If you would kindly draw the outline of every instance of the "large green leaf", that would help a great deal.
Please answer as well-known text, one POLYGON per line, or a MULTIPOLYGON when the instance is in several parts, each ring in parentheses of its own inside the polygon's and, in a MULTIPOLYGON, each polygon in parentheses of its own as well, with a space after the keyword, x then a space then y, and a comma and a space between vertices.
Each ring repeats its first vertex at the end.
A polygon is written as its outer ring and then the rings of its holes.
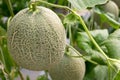
MULTIPOLYGON (((77 43, 79 48, 88 54, 87 57, 89 55, 91 60, 92 60, 100 64, 106 64, 106 62, 104 61, 106 61, 104 57, 96 48, 92 42, 87 35, 86 32, 79 32, 77 36, 77 43)), ((100 48, 104 48, 101 44, 103 41, 107 39, 108 35, 109 35, 107 30, 105 29, 103 30, 96 30, 90 31, 91 34, 99 45, 102 47, 100 48)))
POLYGON ((116 39, 120 40, 120 29, 118 29, 115 31, 111 34, 110 34, 108 38, 111 39, 116 39))
MULTIPOLYGON (((93 43, 91 41, 86 33, 87 32, 79 32, 77 36, 77 41, 79 48, 80 48, 85 51, 88 52, 90 52, 87 50, 91 49, 94 49, 95 48, 93 43)), ((99 45, 101 45, 102 42, 107 39, 108 35, 109 35, 107 30, 105 29, 103 30, 96 30, 90 31, 91 34, 99 45)))
POLYGON ((108 51, 106 54, 111 58, 113 58, 120 59, 120 40, 114 39, 109 39, 105 41, 104 40, 104 45, 105 45, 108 51))
POLYGON ((110 57, 113 58, 120 59, 120 29, 117 30, 111 34, 109 35, 108 39, 103 42, 104 45, 106 46, 107 52, 106 54, 110 57))
POLYGON ((72 5, 74 8, 80 10, 85 9, 90 7, 94 7, 96 5, 104 4, 109 0, 68 0, 72 5))
POLYGON ((86 74, 84 80, 108 80, 108 67, 106 66, 99 65, 95 67, 94 68, 91 72, 86 74))

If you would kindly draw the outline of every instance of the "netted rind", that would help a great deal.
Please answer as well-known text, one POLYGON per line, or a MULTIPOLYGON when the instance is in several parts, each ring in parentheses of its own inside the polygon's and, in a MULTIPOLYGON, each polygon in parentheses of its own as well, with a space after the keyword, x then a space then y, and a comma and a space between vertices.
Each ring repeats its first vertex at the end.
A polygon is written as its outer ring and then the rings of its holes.
POLYGON ((13 58, 16 62, 19 65, 24 68, 30 69, 33 70, 43 70, 47 69, 52 65, 59 61, 63 56, 64 55, 65 43, 65 31, 60 19, 59 18, 54 12, 49 9, 48 9, 44 7, 37 7, 37 9, 35 12, 31 11, 27 8, 22 10, 17 14, 14 17, 11 21, 9 26, 8 29, 7 36, 8 34, 8 48, 13 58))
POLYGON ((49 71, 50 77, 51 75, 52 80, 83 80, 83 79, 85 72, 85 64, 83 59, 81 58, 73 58, 65 55, 61 61, 62 62, 60 62, 55 66, 52 67, 49 71))

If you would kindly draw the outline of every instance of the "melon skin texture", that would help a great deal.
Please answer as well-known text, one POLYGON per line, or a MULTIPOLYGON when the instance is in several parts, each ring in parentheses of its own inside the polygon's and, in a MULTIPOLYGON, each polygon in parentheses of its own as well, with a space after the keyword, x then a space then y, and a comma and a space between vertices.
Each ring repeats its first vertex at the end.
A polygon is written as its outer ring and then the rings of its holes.
POLYGON ((81 58, 73 58, 66 55, 64 55, 63 59, 55 66, 54 66, 49 70, 48 70, 50 75, 52 79, 53 80, 83 80, 85 72, 85 64, 83 59, 81 58))
POLYGON ((118 6, 120 9, 120 0, 113 0, 118 6))
POLYGON ((36 11, 33 11, 28 8, 22 10, 15 15, 11 21, 9 26, 8 29, 7 36, 8 34, 8 40, 7 38, 8 44, 8 48, 13 58, 18 65, 24 68, 32 70, 47 70, 50 66, 55 64, 60 61, 64 54, 64 52, 66 40, 65 30, 61 21, 57 15, 51 10, 47 8, 39 6, 40 7, 37 7, 36 11))

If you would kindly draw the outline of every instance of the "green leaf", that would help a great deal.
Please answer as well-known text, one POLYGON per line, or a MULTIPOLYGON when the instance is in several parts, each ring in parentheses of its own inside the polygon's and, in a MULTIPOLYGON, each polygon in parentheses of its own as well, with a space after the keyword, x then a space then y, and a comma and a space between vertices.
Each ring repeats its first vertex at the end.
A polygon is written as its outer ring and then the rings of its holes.
POLYGON ((6 34, 5 28, 4 30, 0 25, 0 36, 5 36, 6 34))
POLYGON ((107 66, 103 66, 99 65, 94 69, 95 75, 95 79, 98 80, 109 80, 107 79, 108 73, 108 67, 107 66))
POLYGON ((120 40, 114 39, 109 39, 105 41, 104 40, 104 45, 105 45, 108 51, 106 54, 111 58, 113 58, 120 59, 120 40))
MULTIPOLYGON (((77 36, 77 43, 79 47, 80 48, 85 51, 89 53, 90 48, 91 49, 94 49, 95 48, 93 44, 87 35, 86 32, 79 32, 77 36)), ((96 30, 90 31, 91 34, 99 45, 101 45, 102 42, 107 39, 108 35, 109 35, 107 30, 105 29, 103 30, 96 30)))
POLYGON ((7 40, 3 38, 2 41, 3 42, 1 46, 0 44, 0 58, 3 62, 3 58, 4 60, 5 69, 10 72, 11 72, 12 67, 16 64, 13 62, 13 60, 10 55, 8 51, 7 44, 7 40))
MULTIPOLYGON (((87 35, 86 32, 79 32, 77 36, 77 44, 80 49, 84 51, 88 54, 89 57, 90 55, 90 59, 98 63, 103 65, 107 63, 104 61, 106 61, 104 57, 96 48, 92 42, 87 35)), ((99 45, 102 47, 100 48, 104 48, 103 45, 101 45, 102 42, 107 39, 108 35, 108 31, 106 29, 104 30, 96 30, 90 31, 91 34, 99 45)))
POLYGON ((98 22, 102 24, 105 23, 116 29, 118 29, 120 27, 120 23, 116 21, 113 17, 110 17, 107 13, 103 13, 103 10, 101 10, 97 8, 94 9, 94 10, 96 14, 98 14, 99 17, 100 15, 100 22, 98 22))
POLYGON ((107 53, 106 53, 109 57, 113 58, 120 59, 120 29, 119 29, 115 31, 109 35, 108 39, 103 42, 103 45, 105 45, 107 50, 107 53))
POLYGON ((90 58, 91 56, 91 60, 92 60, 102 65, 106 65, 107 64, 106 59, 101 53, 95 50, 91 50, 91 52, 89 49, 89 54, 91 54, 90 58))
POLYGON ((69 14, 64 18, 63 23, 66 24, 73 24, 77 22, 78 21, 77 18, 78 20, 77 16, 72 13, 69 14))
POLYGON ((97 65, 99 66, 94 67, 94 68, 91 72, 86 74, 84 80, 108 80, 107 76, 108 78, 108 70, 107 66, 97 65))
POLYGON ((111 39, 116 39, 120 40, 120 29, 117 29, 117 30, 110 34, 108 38, 111 39))
POLYGON ((80 10, 85 9, 90 7, 94 7, 96 5, 104 4, 109 0, 68 0, 72 5, 75 9, 80 10))
POLYGON ((120 80, 120 70, 119 70, 114 79, 115 80, 120 80))

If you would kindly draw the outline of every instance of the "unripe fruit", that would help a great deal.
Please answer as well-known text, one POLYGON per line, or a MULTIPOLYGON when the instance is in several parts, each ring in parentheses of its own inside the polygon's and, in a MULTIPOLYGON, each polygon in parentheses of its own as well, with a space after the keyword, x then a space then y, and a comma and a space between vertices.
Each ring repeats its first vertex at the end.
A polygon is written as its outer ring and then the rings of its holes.
POLYGON ((50 77, 51 75, 52 80, 83 80, 83 79, 85 72, 85 64, 83 59, 81 58, 73 58, 69 56, 65 55, 64 55, 63 59, 55 66, 52 67, 49 71, 50 77))
POLYGON ((120 9, 120 0, 113 0, 118 6, 120 9))
POLYGON ((33 11, 28 8, 22 10, 17 14, 15 15, 11 21, 9 26, 8 29, 7 36, 8 34, 8 48, 13 58, 16 62, 19 65, 24 68, 34 70, 47 70, 50 66, 55 64, 57 62, 63 57, 64 53, 65 46, 66 44, 65 31, 62 23, 58 16, 51 10, 44 7, 36 7, 38 8, 34 11, 33 11))

